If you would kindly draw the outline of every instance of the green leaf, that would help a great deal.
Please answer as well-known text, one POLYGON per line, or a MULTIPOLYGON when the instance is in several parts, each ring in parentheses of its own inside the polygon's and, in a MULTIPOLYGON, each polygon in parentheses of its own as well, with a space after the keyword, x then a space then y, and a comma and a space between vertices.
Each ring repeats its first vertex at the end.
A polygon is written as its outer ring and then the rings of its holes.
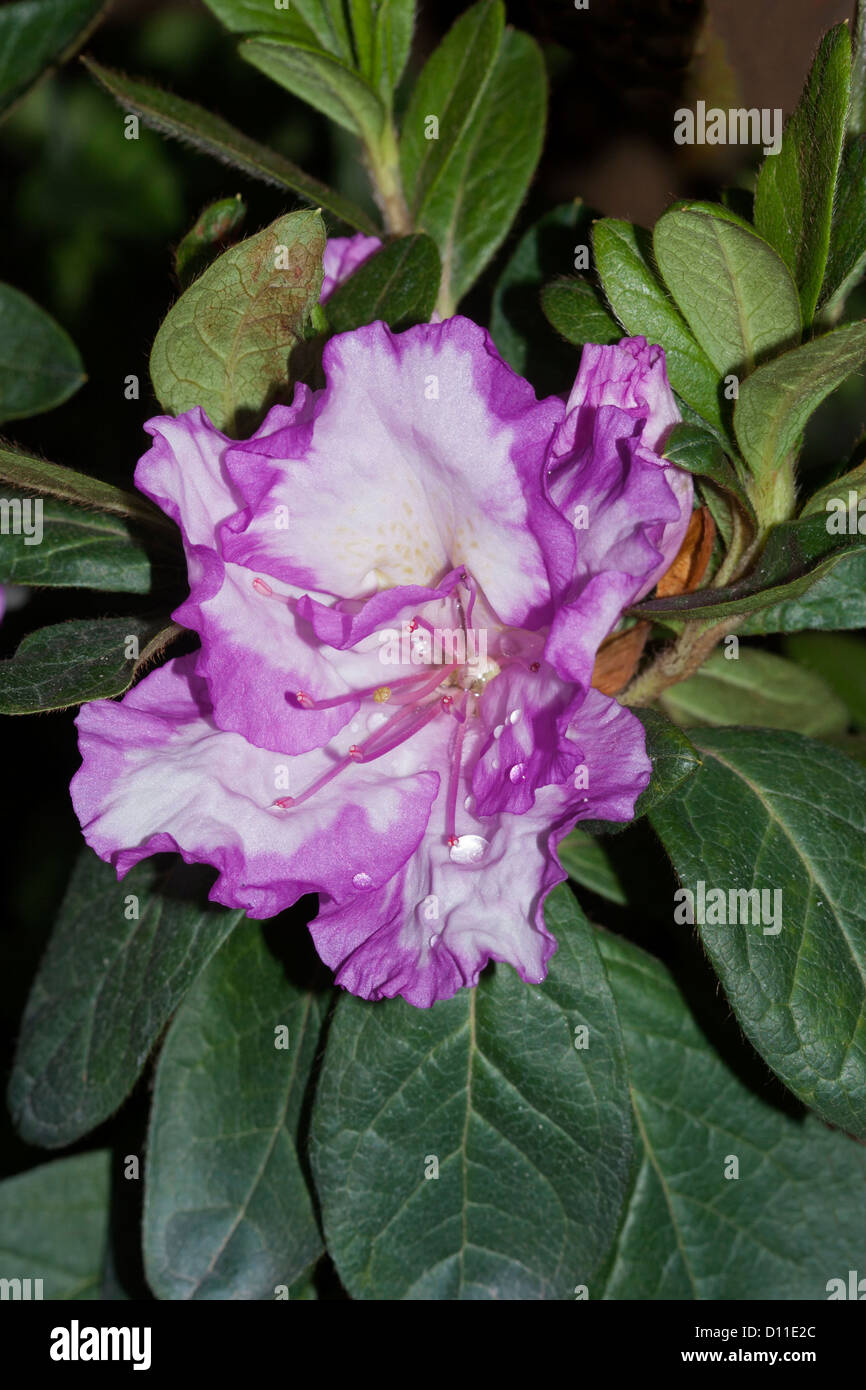
POLYGON ((24 637, 13 658, 0 661, 0 714, 17 715, 58 710, 92 700, 118 696, 129 688, 138 672, 182 629, 137 616, 106 619, 77 619, 43 628, 24 637), (130 637, 135 638, 140 653, 138 657, 126 658, 130 637))
POLYGON ((86 849, 77 863, 25 1010, 9 1092, 9 1106, 19 1132, 27 1142, 51 1148, 72 1143, 111 1115, 128 1095, 167 1022, 202 969, 244 914, 198 902, 203 875, 175 862, 167 871, 158 859, 141 862, 119 883, 114 869, 86 849))
POLYGON ((105 6, 103 0, 19 0, 0 9, 0 112, 6 111, 38 78, 49 65, 64 60, 85 40, 105 6))
MULTIPOLYGON (((589 243, 590 212, 578 198, 552 210, 528 229, 518 241, 498 279, 493 292, 490 321, 490 331, 499 351, 512 368, 532 381, 539 394, 567 392, 575 379, 575 364, 570 353, 564 352, 542 311, 541 294, 545 282, 573 267, 576 245, 589 243)), ((622 334, 618 326, 613 326, 619 338, 622 334)))
POLYGON ((560 945, 541 987, 526 986, 510 968, 499 964, 474 988, 422 1011, 397 1000, 371 1006, 349 995, 341 998, 332 1024, 313 1114, 311 1159, 330 1253, 351 1296, 366 1299, 569 1299, 576 1283, 588 1283, 610 1249, 629 1172, 630 1124, 616 1015, 588 925, 568 889, 560 888, 547 900, 545 918, 560 945))
POLYGON ((846 513, 851 503, 850 493, 855 493, 855 514, 850 518, 859 530, 861 512, 859 508, 859 502, 866 497, 866 461, 836 478, 811 496, 800 511, 801 518, 818 512, 826 516, 832 513, 839 513, 839 501, 843 503, 846 513), (833 505, 828 507, 830 501, 833 505))
POLYGON ((414 86, 401 130, 400 157, 403 184, 410 208, 417 216, 440 182, 449 182, 451 165, 455 163, 480 112, 497 58, 504 30, 504 7, 500 0, 480 0, 460 17, 428 60, 414 86), (427 119, 432 116, 439 122, 436 138, 430 136, 427 119))
POLYGON ((129 492, 69 468, 44 461, 0 439, 0 478, 21 490, 31 490, 76 504, 93 508, 175 531, 174 523, 168 520, 162 512, 141 494, 129 492))
POLYGON ((720 383, 717 371, 695 340, 680 313, 668 297, 650 263, 651 248, 648 234, 624 221, 602 219, 595 224, 593 236, 595 259, 606 297, 614 313, 630 335, 645 335, 650 342, 659 344, 665 349, 668 375, 674 390, 701 416, 718 430, 724 430, 720 405, 720 383))
MULTIPOLYGON (((769 529, 766 543, 755 568, 741 580, 729 586, 666 598, 642 601, 632 609, 632 613, 659 621, 681 620, 685 618, 716 621, 741 614, 748 614, 797 599, 847 555, 866 547, 866 538, 855 534, 829 534, 824 516, 812 515, 801 519, 784 522, 769 529)), ((781 630, 767 627, 761 631, 781 630)))
POLYGON ((272 0, 205 0, 206 4, 231 31, 246 34, 264 33, 313 39, 321 48, 347 59, 351 59, 351 44, 343 10, 342 0, 292 0, 287 8, 278 8, 272 0))
POLYGON ((854 25, 850 98, 847 129, 849 136, 855 137, 866 133, 866 9, 861 0, 857 0, 854 25))
POLYGON ((0 582, 31 586, 87 588, 121 593, 147 593, 151 585, 151 567, 147 552, 134 537, 126 521, 120 517, 87 510, 51 497, 34 497, 6 488, 0 500, 0 582))
POLYGON ((415 17, 415 0, 348 0, 359 69, 379 93, 385 103, 390 107, 394 90, 399 82, 410 53, 415 17))
POLYGON ((664 710, 683 727, 731 725, 785 729, 817 737, 843 732, 849 721, 846 708, 826 682, 817 675, 771 652, 745 647, 740 649, 736 659, 728 659, 722 651, 715 651, 696 674, 668 689, 661 698, 664 710))
POLYGON ((828 259, 822 296, 824 301, 838 295, 843 299, 861 274, 866 250, 866 136, 861 136, 846 146, 840 171, 834 207, 828 259))
POLYGON ((245 218, 247 209, 239 194, 211 204, 203 211, 192 228, 180 242, 175 253, 175 270, 182 288, 186 288, 227 245, 235 241, 245 218))
POLYGON ((797 448, 807 421, 825 398, 862 364, 866 356, 866 323, 852 323, 802 345, 761 366, 741 384, 734 415, 734 428, 743 455, 755 476, 764 477, 782 468, 797 448))
POLYGON ((655 810, 650 817, 684 885, 695 894, 695 918, 700 917, 699 881, 723 894, 726 911, 749 922, 698 923, 702 940, 745 1034, 789 1089, 830 1123, 860 1137, 866 1135, 866 926, 862 891, 866 860, 866 771, 834 749, 792 733, 729 729, 695 732, 692 736, 703 757, 702 769, 679 793, 655 810), (729 899, 730 890, 763 890, 760 921, 754 924, 754 908, 729 899))
POLYGON ((430 59, 415 88, 403 126, 401 157, 405 188, 418 228, 431 234, 439 246, 443 267, 440 307, 449 313, 476 279, 504 239, 522 201, 541 152, 546 110, 546 75, 540 50, 528 35, 509 29, 502 34, 502 5, 483 0, 460 18, 430 59), (439 139, 425 139, 426 121, 431 114, 439 119, 439 139))
POLYGON ((601 294, 587 281, 574 278, 568 279, 563 278, 544 287, 541 294, 541 303, 544 315, 557 332, 569 342, 581 346, 586 343, 607 344, 618 342, 623 336, 622 329, 605 307, 601 294))
POLYGON ((610 1300, 826 1300, 828 1281, 862 1265, 864 1186, 866 1182, 866 1150, 843 1134, 830 1131, 813 1116, 791 1115, 768 1092, 763 1068, 756 1074, 723 1005, 710 996, 696 1018, 664 966, 626 941, 599 932, 598 943, 611 982, 624 1033, 639 1155, 613 1261, 593 1296, 610 1300), (738 1178, 726 1178, 732 1156, 739 1160, 738 1178))
POLYGON ((27 296, 11 286, 0 283, 0 422, 41 413, 57 407, 77 391, 87 378, 76 346, 63 329, 43 310, 27 296))
MULTIPOLYGON (((632 711, 644 726, 646 737, 646 750, 653 769, 650 784, 637 799, 633 820, 639 819, 667 797, 692 775, 700 765, 700 757, 688 737, 663 714, 651 709, 639 708, 632 711)), ((593 820, 585 820, 580 823, 580 831, 595 834, 616 834, 626 829, 634 821, 624 823, 593 820)))
POLYGON ((92 1301, 101 1299, 102 1269, 109 1223, 111 1153, 106 1149, 56 1159, 0 1182, 0 1280, 31 1279, 31 1299, 37 1297, 33 1280, 42 1280, 42 1297, 46 1300, 92 1301))
POLYGON ((855 725, 866 730, 866 646, 860 637, 831 633, 813 633, 807 632, 788 637, 784 645, 785 652, 805 669, 817 673, 843 703, 855 725))
POLYGON ((349 226, 373 236, 379 229, 366 212, 280 155, 246 136, 219 117, 188 101, 112 70, 87 59, 85 63, 89 71, 123 108, 137 113, 145 123, 163 134, 183 141, 263 182, 290 190, 314 206, 326 209, 349 226))
POLYGON ((734 497, 747 516, 754 521, 754 510, 735 470, 714 436, 694 425, 684 422, 674 426, 667 438, 664 450, 664 458, 697 476, 708 479, 718 488, 734 497))
POLYGON ((760 635, 772 633, 797 632, 803 629, 848 629, 866 627, 866 550, 858 553, 845 554, 801 594, 760 609, 749 615, 738 629, 741 635, 760 635))
POLYGON ((766 158, 758 178, 755 201, 755 219, 758 232, 777 250, 792 273, 799 290, 804 324, 808 327, 815 312, 827 264, 836 183, 841 161, 849 99, 851 70, 851 47, 848 26, 841 23, 824 35, 800 102, 786 126, 780 152, 766 158))
POLYGON ((696 339, 721 377, 747 375, 761 359, 800 340, 801 324, 797 292, 787 268, 769 245, 749 229, 729 219, 729 215, 710 215, 698 210, 677 209, 667 212, 656 225, 654 236, 655 257, 665 280, 696 339))
POLYGON ((176 414, 200 405, 217 428, 235 435, 246 434, 259 422, 266 408, 288 390, 288 361, 292 350, 303 337, 304 324, 320 293, 325 234, 320 215, 314 211, 290 213, 218 257, 180 298, 162 323, 153 346, 150 363, 154 391, 164 408, 176 414))
POLYGON ((149 1130, 144 1223, 144 1255, 148 1283, 159 1298, 170 1300, 274 1299, 276 1285, 290 1285, 320 1256, 322 1245, 296 1147, 302 1104, 315 1057, 327 999, 287 980, 282 964, 267 951, 259 924, 246 923, 231 935, 190 989, 168 1032, 158 1063, 149 1130))
POLYGON ((379 138, 385 119, 385 108, 377 94, 366 80, 344 61, 315 47, 279 38, 262 37, 244 40, 238 49, 242 57, 263 73, 352 133, 372 143, 379 138))
POLYGON ((441 270, 437 248, 431 238, 420 233, 390 242, 367 260, 328 297, 325 312, 331 331, 341 333, 381 319, 394 330, 429 321, 434 309, 439 288, 441 270))
POLYGON ((619 905, 626 905, 627 897, 602 843, 578 828, 563 839, 557 849, 559 860, 571 879, 595 893, 619 905))

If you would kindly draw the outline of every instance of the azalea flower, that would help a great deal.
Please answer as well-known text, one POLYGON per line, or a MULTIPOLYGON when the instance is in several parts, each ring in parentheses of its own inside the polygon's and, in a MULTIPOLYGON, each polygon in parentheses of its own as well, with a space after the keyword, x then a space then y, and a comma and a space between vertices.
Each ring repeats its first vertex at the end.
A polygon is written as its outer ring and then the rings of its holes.
POLYGON ((488 960, 508 961, 526 981, 540 982, 556 944, 543 919, 543 898, 564 876, 555 847, 581 818, 627 821, 652 772, 639 719, 591 686, 595 652, 631 601, 650 590, 677 552, 692 510, 691 479, 663 462, 658 451, 677 416, 660 349, 633 338, 613 347, 586 346, 571 397, 542 399, 501 360, 487 332, 464 317, 393 333, 381 322, 332 338, 323 350, 324 390, 297 386, 292 406, 275 406, 251 440, 238 443, 217 431, 201 409, 147 423, 154 444, 137 466, 136 484, 181 527, 191 591, 173 617, 200 636, 200 650, 155 670, 119 701, 94 701, 77 716, 83 765, 72 782, 73 801, 88 843, 122 875, 146 856, 169 850, 219 871, 210 898, 260 919, 271 917, 308 892, 320 894, 320 911, 310 928, 320 955, 344 988, 371 999, 400 995, 422 1007, 475 983, 488 960))

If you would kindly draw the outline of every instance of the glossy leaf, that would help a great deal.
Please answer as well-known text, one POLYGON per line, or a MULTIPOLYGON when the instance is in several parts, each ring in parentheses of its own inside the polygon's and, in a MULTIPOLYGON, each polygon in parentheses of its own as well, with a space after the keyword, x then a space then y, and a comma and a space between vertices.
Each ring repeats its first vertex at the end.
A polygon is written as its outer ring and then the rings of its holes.
POLYGON ((792 733, 727 729, 691 733, 703 759, 700 771, 676 795, 653 811, 651 818, 684 886, 695 894, 695 919, 703 942, 743 1031, 773 1070, 798 1097, 830 1123, 862 1138, 866 1133, 866 920, 862 888, 866 864, 866 771, 834 749, 792 733), (704 917, 723 916, 725 922, 700 921, 699 883, 722 891, 724 913, 707 906, 704 917), (755 921, 755 907, 730 898, 730 890, 760 890, 760 921, 755 921))
POLYGON ((0 422, 38 414, 52 409, 63 403, 80 388, 86 378, 80 355, 66 332, 42 309, 23 293, 9 285, 0 284, 0 422))
POLYGON ((144 1232, 145 1265, 149 1285, 160 1298, 172 1300, 274 1299, 276 1286, 292 1284, 318 1257, 323 1247, 296 1149, 299 1121, 328 997, 299 987, 287 980, 282 963, 267 951, 259 924, 246 923, 234 931, 192 986, 172 1023, 161 1051, 156 1074, 148 1140, 144 1232))
POLYGON ((706 478, 718 488, 734 497, 747 516, 754 519, 752 505, 733 466, 714 437, 706 431, 684 421, 672 429, 665 442, 664 457, 673 463, 699 477, 706 478))
POLYGON ((72 1143, 111 1115, 132 1089, 165 1025, 204 966, 244 914, 200 903, 206 878, 195 868, 146 859, 118 883, 115 871, 86 848, 77 863, 24 1013, 9 1090, 9 1106, 20 1135, 28 1142, 51 1148, 72 1143))
MULTIPOLYGON (((673 792, 693 774, 700 765, 700 756, 687 736, 663 714, 655 710, 640 708, 632 711, 644 726, 646 737, 646 748, 653 770, 650 784, 637 799, 634 819, 639 819, 673 792)), ((617 834, 626 829, 629 823, 587 820, 580 822, 580 830, 585 833, 617 834)))
POLYGON ((212 263, 174 305, 160 327, 151 354, 151 374, 156 395, 165 409, 177 414, 199 405, 217 428, 236 435, 249 433, 271 403, 288 391, 288 362, 292 349, 302 340, 305 323, 320 294, 325 234, 319 213, 298 212, 282 217, 261 232, 225 252, 212 263))
POLYGON ((104 0, 17 0, 0 8, 0 114, 8 109, 38 78, 49 65, 67 58, 86 38, 105 6, 104 0))
POLYGON ((337 334, 382 319, 395 330, 430 321, 439 288, 441 271, 438 252, 432 239, 422 233, 393 241, 374 254, 338 287, 327 300, 325 312, 331 330, 337 334))
POLYGON ((587 281, 574 278, 557 280, 543 288, 541 295, 541 305, 547 320, 565 340, 578 346, 586 343, 607 344, 618 342, 623 336, 622 329, 606 308, 601 294, 587 281))
POLYGON ((545 984, 527 987, 508 966, 498 965, 476 988, 422 1011, 395 1000, 373 1006, 346 994, 334 1016, 314 1107, 311 1156, 329 1249, 348 1292, 361 1299, 569 1299, 576 1284, 589 1282, 611 1246, 629 1169, 630 1121, 616 1017, 589 928, 567 888, 560 888, 548 899, 545 918, 560 942, 545 984))

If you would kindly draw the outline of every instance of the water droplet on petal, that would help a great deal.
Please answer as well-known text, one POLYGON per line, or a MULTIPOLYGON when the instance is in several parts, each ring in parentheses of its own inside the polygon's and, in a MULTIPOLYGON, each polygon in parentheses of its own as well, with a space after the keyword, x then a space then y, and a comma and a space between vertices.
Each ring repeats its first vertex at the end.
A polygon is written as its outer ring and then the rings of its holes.
POLYGON ((353 720, 350 724, 349 729, 351 733, 355 733, 359 732, 360 728, 360 724, 357 720, 353 720))
POLYGON ((464 803, 464 808, 469 812, 473 812, 475 808, 475 799, 473 795, 470 794, 466 796, 464 803))
POLYGON ((508 715, 508 720, 511 725, 518 723, 522 717, 522 709, 515 709, 508 715))
POLYGON ((435 933, 429 937, 428 944, 432 949, 435 945, 439 939, 439 933, 435 933))
POLYGON ((511 767, 509 774, 510 781, 515 784, 525 780, 525 766, 522 762, 511 767))
POLYGON ((500 724, 495 727, 493 731, 493 735, 494 739, 499 739, 504 731, 504 724, 500 724))
POLYGON ((468 834, 459 837, 449 850, 451 860, 456 863, 462 863, 466 864, 479 862, 485 855, 489 843, 483 836, 468 834))
POLYGON ((492 766, 494 770, 498 770, 500 765, 498 759, 494 759, 492 762, 492 766))
POLYGON ((374 731, 388 722, 388 715, 381 711, 377 711, 369 715, 366 721, 367 730, 374 731))
POLYGON ((354 886, 358 889, 370 889, 373 885, 373 881, 369 874, 365 872, 359 872, 354 875, 352 881, 354 886))

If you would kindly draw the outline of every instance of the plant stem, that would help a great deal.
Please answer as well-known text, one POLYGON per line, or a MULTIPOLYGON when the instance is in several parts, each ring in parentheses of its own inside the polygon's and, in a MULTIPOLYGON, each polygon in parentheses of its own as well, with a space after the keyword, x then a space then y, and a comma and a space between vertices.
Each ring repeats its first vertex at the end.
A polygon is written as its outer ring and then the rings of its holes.
POLYGON ((383 215, 386 231, 395 235, 406 235, 413 230, 412 220, 406 203, 399 164, 399 155, 396 132, 392 120, 388 118, 377 141, 367 141, 365 145, 366 158, 373 186, 374 195, 383 215))

